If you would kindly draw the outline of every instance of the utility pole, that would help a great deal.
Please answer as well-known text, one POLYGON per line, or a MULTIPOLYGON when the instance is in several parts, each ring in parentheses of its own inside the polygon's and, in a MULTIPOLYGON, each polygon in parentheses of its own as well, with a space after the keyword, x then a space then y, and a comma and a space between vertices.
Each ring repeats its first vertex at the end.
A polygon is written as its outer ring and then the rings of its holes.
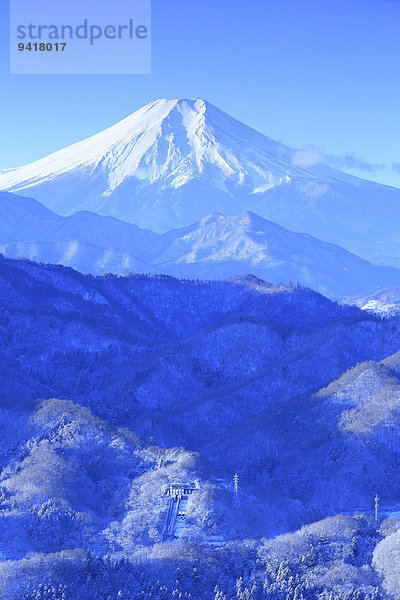
POLYGON ((378 515, 379 503, 380 499, 376 493, 375 502, 375 517, 376 525, 378 525, 378 515))
POLYGON ((236 472, 233 478, 233 491, 234 489, 233 498, 233 508, 237 511, 240 507, 240 503, 238 486, 239 484, 239 477, 237 473, 236 472))

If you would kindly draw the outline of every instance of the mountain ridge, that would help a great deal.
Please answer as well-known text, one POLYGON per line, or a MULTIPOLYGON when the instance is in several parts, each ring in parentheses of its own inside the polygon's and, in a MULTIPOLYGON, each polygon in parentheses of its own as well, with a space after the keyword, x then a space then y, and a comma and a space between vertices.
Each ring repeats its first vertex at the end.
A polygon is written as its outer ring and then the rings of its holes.
POLYGON ((149 273, 161 273, 183 278, 221 279, 251 273, 262 279, 277 283, 297 282, 335 298, 361 293, 372 293, 376 288, 397 284, 400 280, 400 270, 372 265, 338 246, 321 241, 308 234, 294 233, 249 211, 234 215, 215 213, 207 216, 198 223, 170 231, 161 235, 118 220, 113 217, 104 217, 87 211, 64 217, 57 215, 34 200, 0 192, 0 252, 10 258, 26 258, 45 263, 63 264, 88 274, 99 275, 108 272, 124 275, 134 272, 149 273))

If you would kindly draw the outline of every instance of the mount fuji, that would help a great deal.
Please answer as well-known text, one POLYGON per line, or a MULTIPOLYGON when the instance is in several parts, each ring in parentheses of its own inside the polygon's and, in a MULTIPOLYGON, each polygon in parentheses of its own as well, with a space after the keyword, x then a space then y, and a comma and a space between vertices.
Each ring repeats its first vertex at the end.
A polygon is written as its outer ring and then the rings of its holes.
POLYGON ((229 215, 250 211, 294 231, 308 233, 325 241, 336 243, 375 263, 400 267, 400 190, 354 177, 321 163, 313 166, 299 166, 296 151, 259 133, 234 119, 204 100, 156 100, 105 131, 26 166, 0 171, 0 189, 35 198, 63 217, 81 211, 89 211, 117 218, 160 233, 199 221, 209 214, 217 212, 229 215))

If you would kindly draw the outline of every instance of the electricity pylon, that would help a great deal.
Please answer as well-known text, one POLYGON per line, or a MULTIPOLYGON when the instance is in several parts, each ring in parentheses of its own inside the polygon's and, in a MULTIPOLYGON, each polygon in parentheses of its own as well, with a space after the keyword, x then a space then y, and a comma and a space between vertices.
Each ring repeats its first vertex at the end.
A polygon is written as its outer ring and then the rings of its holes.
POLYGON ((375 517, 376 525, 378 525, 379 515, 378 516, 379 503, 380 499, 376 493, 375 502, 375 517))
POLYGON ((236 510, 240 508, 239 487, 238 489, 239 482, 239 478, 237 473, 236 473, 233 478, 233 508, 236 509, 236 510))

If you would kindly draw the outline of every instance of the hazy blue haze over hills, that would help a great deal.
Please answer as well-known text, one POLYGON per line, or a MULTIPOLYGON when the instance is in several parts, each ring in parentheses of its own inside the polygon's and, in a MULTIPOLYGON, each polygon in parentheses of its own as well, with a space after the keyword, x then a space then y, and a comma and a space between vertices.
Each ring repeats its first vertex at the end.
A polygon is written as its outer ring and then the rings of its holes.
POLYGON ((33 199, 0 192, 0 253, 11 258, 25 257, 38 262, 61 264, 95 275, 110 272, 119 274, 138 273, 162 273, 185 278, 219 279, 250 273, 273 283, 296 281, 335 298, 363 293, 368 294, 378 289, 396 285, 400 282, 400 270, 373 265, 337 246, 323 242, 306 234, 297 234, 249 212, 231 216, 217 214, 209 215, 199 223, 161 235, 118 220, 112 217, 104 217, 88 212, 80 212, 68 217, 57 215, 33 199))

